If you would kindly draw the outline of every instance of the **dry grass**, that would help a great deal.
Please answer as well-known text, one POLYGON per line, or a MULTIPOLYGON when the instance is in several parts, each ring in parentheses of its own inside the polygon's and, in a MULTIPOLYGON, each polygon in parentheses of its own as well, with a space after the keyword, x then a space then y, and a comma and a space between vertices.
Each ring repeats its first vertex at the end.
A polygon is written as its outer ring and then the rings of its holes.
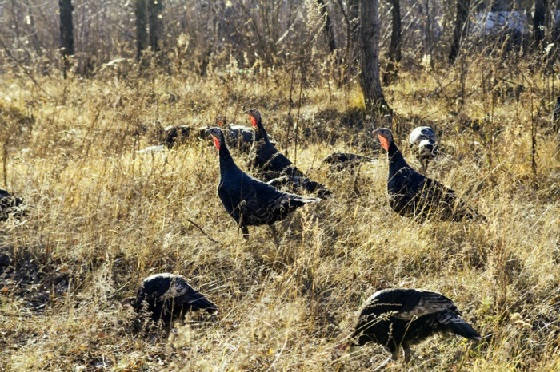
MULTIPOLYGON (((524 76, 524 83, 533 85, 537 131, 537 173, 531 168, 531 92, 527 90, 519 98, 502 101, 482 92, 480 75, 485 63, 475 63, 467 79, 468 96, 462 115, 453 116, 459 84, 453 72, 402 74, 399 83, 386 89, 404 134, 413 117, 429 121, 442 131, 446 154, 428 172, 459 192, 489 218, 487 224, 427 222, 421 225, 393 213, 387 204, 385 188, 387 165, 384 156, 355 175, 346 172, 332 174, 320 161, 334 150, 362 151, 355 140, 367 134, 363 126, 350 127, 338 138, 331 133, 362 100, 355 90, 338 90, 322 82, 304 89, 299 123, 313 133, 297 150, 298 166, 334 191, 334 198, 296 213, 281 225, 281 245, 276 248, 266 227, 253 228, 251 240, 245 242, 217 198, 218 160, 213 147, 196 139, 174 150, 142 155, 135 151, 156 142, 157 124, 205 125, 222 113, 233 121, 246 122, 243 105, 259 106, 274 138, 294 156, 294 147, 286 123, 289 106, 289 74, 215 74, 204 80, 189 75, 105 76, 94 80, 39 78, 41 89, 24 79, 5 75, 0 82, 0 105, 35 119, 14 136, 15 113, 6 122, 13 130, 0 132, 7 144, 6 177, 8 188, 25 198, 32 209, 24 222, 10 220, 0 226, 0 250, 13 258, 16 274, 0 286, 0 370, 180 370, 356 370, 374 367, 387 356, 381 347, 371 345, 341 356, 333 354, 333 348, 350 331, 361 302, 378 288, 397 286, 419 287, 442 292, 453 299, 487 339, 476 346, 457 338, 435 337, 417 347, 411 370, 560 370, 560 178, 555 141, 537 111, 548 112, 544 82, 536 75, 524 76), (129 322, 134 314, 122 301, 133 294, 142 277, 162 271, 181 273, 221 308, 217 323, 198 323, 199 314, 167 335, 158 333, 143 337, 131 333, 129 322), (213 243, 188 220, 194 221, 221 244, 213 243), (477 119, 479 128, 464 118, 477 119)), ((243 155, 236 154, 237 164, 244 165, 243 155)), ((391 369, 401 369, 401 363, 392 363, 391 369)))

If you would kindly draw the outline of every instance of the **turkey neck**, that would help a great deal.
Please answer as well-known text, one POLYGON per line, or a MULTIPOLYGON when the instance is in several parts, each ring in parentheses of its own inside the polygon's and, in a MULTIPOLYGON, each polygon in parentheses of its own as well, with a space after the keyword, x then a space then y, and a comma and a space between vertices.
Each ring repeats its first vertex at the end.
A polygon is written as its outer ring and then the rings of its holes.
POLYGON ((222 177, 226 174, 233 171, 237 171, 240 169, 236 165, 225 143, 225 140, 222 139, 219 151, 220 167, 220 173, 222 177))
POLYGON ((408 166, 397 146, 391 141, 389 148, 388 154, 389 162, 389 175, 391 176, 395 174, 401 169, 408 166))
POLYGON ((269 140, 266 131, 263 126, 261 120, 259 120, 257 124, 256 140, 264 139, 265 143, 269 143, 269 140))

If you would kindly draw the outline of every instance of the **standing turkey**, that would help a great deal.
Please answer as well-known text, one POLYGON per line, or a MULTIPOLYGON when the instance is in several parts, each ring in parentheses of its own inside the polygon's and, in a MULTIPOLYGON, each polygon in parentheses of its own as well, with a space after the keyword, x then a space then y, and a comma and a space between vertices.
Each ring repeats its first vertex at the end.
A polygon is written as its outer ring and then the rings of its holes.
POLYGON ((389 172, 387 185, 390 206, 396 212, 403 216, 418 218, 422 220, 431 217, 436 217, 442 220, 460 221, 464 219, 480 219, 485 220, 485 218, 467 206, 458 198, 453 190, 436 181, 426 177, 416 171, 408 165, 394 142, 391 130, 386 128, 380 128, 373 131, 383 148, 387 151, 389 162, 389 172))
POLYGON ((320 198, 325 198, 330 195, 330 191, 323 185, 310 179, 301 172, 292 162, 276 149, 275 145, 271 142, 262 122, 261 114, 255 109, 250 109, 248 112, 252 126, 255 128, 255 142, 250 155, 249 164, 250 168, 255 170, 266 181, 271 181, 277 178, 281 178, 274 182, 278 185, 290 185, 294 191, 304 190, 311 193, 316 193, 320 198))
POLYGON ((242 231, 244 237, 248 236, 248 226, 253 226, 265 224, 270 225, 274 232, 272 224, 287 217, 293 211, 309 203, 320 201, 316 198, 306 198, 293 194, 282 192, 270 185, 248 175, 237 167, 227 147, 222 131, 214 128, 212 135, 215 147, 219 150, 220 172, 221 177, 218 189, 218 194, 226 210, 235 220, 242 231))
MULTIPOLYGON (((398 288, 381 290, 375 293, 367 300, 361 311, 354 331, 351 337, 351 341, 343 346, 361 346, 369 342, 374 342, 383 346, 392 353, 392 360, 398 359, 401 347, 404 351, 405 359, 408 363, 410 356, 410 346, 417 344, 433 334, 444 332, 450 332, 471 339, 480 340, 480 335, 473 327, 460 317, 460 312, 451 300, 439 293, 413 289, 398 288)), ((391 358, 384 362, 389 363, 391 358)))
POLYGON ((5 190, 0 189, 0 221, 4 221, 8 219, 10 215, 12 215, 17 218, 24 216, 25 212, 22 199, 14 196, 5 190))
POLYGON ((152 319, 157 322, 160 318, 166 324, 170 324, 173 320, 178 319, 190 311, 205 310, 214 315, 218 310, 216 306, 202 295, 191 287, 183 276, 167 273, 158 273, 150 276, 144 279, 141 286, 138 291, 136 299, 134 303, 134 308, 138 312, 145 310, 149 312, 152 319))
POLYGON ((427 126, 421 126, 413 129, 409 136, 409 143, 422 167, 422 173, 426 173, 427 168, 430 161, 433 160, 438 153, 437 137, 433 129, 427 126))

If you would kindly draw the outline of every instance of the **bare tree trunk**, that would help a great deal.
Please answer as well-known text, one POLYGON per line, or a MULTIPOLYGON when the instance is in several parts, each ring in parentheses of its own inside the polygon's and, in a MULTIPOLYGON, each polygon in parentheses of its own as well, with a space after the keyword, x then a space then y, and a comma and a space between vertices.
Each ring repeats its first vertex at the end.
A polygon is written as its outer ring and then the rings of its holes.
POLYGON ((150 32, 149 36, 150 40, 150 44, 151 50, 155 52, 160 51, 161 47, 160 43, 163 30, 162 11, 163 9, 162 0, 149 0, 149 7, 148 5, 149 12, 149 22, 150 32))
POLYGON ((66 78, 67 72, 69 65, 68 56, 73 55, 74 53, 74 45, 73 24, 72 13, 74 9, 72 5, 71 0, 59 0, 58 3, 59 7, 60 19, 60 40, 61 52, 64 60, 63 73, 64 78, 66 78))
POLYGON ((400 0, 390 0, 392 7, 391 13, 392 15, 392 29, 390 42, 389 49, 389 57, 391 61, 396 62, 400 62, 402 55, 401 49, 402 29, 401 23, 400 0))
POLYGON ((41 45, 39 41, 38 32, 38 31, 35 25, 35 20, 32 9, 29 3, 29 0, 25 0, 25 4, 27 15, 27 22, 32 41, 35 51, 38 56, 42 55, 41 45))
POLYGON ((137 59, 140 59, 142 55, 142 51, 146 48, 147 44, 147 33, 146 29, 147 23, 146 11, 147 7, 146 0, 135 0, 135 13, 136 31, 137 53, 137 59))
POLYGON ((371 114, 378 113, 391 113, 383 94, 380 81, 378 57, 379 51, 379 46, 380 26, 378 16, 378 0, 360 0, 360 22, 361 56, 361 63, 360 82, 364 97, 367 112, 371 114))
POLYGON ((329 47, 330 54, 336 50, 336 44, 334 32, 331 21, 327 5, 326 5, 324 0, 317 0, 322 16, 324 20, 324 31, 329 47))
POLYGON ((452 43, 449 56, 449 61, 452 65, 458 55, 462 38, 465 36, 465 26, 468 18, 470 7, 471 0, 457 0, 457 10, 454 28, 453 42, 452 43))
POLYGON ((19 9, 16 5, 16 1, 15 0, 11 0, 11 7, 10 7, 12 19, 12 27, 14 31, 15 35, 15 40, 14 47, 17 49, 21 48, 20 47, 20 33, 19 26, 20 14, 19 9))
POLYGON ((433 20, 432 10, 430 4, 430 0, 423 0, 424 25, 424 59, 429 63, 429 67, 433 69, 433 60, 432 56, 433 46, 433 34, 432 30, 433 20))
POLYGON ((537 46, 542 42, 545 36, 545 23, 547 4, 547 0, 535 0, 534 7, 533 25, 534 39, 537 46))
POLYGON ((359 28, 360 18, 359 20, 360 15, 359 11, 360 7, 360 0, 348 0, 348 8, 349 27, 347 31, 348 46, 351 56, 349 59, 349 63, 358 63, 359 39, 360 39, 358 30, 359 28))
POLYGON ((388 0, 391 5, 392 25, 389 49, 389 61, 387 65, 386 71, 383 77, 384 84, 388 84, 396 78, 398 73, 398 65, 402 57, 401 48, 402 30, 401 23, 400 0, 388 0))
POLYGON ((553 25, 552 30, 552 36, 553 42, 557 43, 560 42, 560 0, 557 0, 555 6, 553 7, 554 11, 553 25))

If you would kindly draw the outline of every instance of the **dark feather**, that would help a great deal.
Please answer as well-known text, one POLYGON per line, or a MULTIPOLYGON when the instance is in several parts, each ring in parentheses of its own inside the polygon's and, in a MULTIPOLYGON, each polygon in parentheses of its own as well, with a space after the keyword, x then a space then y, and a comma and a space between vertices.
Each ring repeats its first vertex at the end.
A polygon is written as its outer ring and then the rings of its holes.
POLYGON ((191 287, 183 276, 166 273, 162 273, 152 275, 143 280, 142 284, 138 291, 134 307, 139 313, 143 310, 147 310, 154 321, 160 319, 166 323, 178 318, 189 311, 195 311, 203 309, 211 313, 216 313, 218 309, 212 302, 207 299, 200 293, 191 287))
POLYGON ((227 148, 221 130, 217 129, 213 134, 220 142, 219 154, 221 179, 218 188, 218 194, 227 212, 231 215, 241 228, 253 225, 270 224, 283 219, 294 210, 308 203, 315 202, 320 199, 302 197, 297 195, 283 192, 278 190, 272 186, 248 175, 237 167, 227 148))
POLYGON ((290 182, 286 184, 291 186, 292 191, 298 192, 303 190, 308 192, 320 194, 323 197, 327 197, 330 193, 325 186, 310 179, 305 175, 296 167, 292 163, 289 159, 276 149, 275 145, 271 142, 262 122, 260 114, 257 110, 250 110, 251 115, 255 118, 256 122, 255 141, 249 157, 249 167, 253 170, 265 181, 269 181, 281 177, 286 177, 290 182), (306 185, 302 189, 301 185, 306 185))
POLYGON ((436 333, 449 331, 467 338, 478 339, 479 335, 472 327, 461 318, 458 310, 451 300, 439 293, 409 289, 398 288, 396 289, 388 289, 377 292, 368 299, 362 309, 352 337, 354 345, 362 345, 369 342, 375 342, 384 346, 394 354, 402 346, 406 348, 411 345, 415 344, 436 333))
POLYGON ((392 135, 388 129, 382 129, 390 137, 388 153, 389 163, 389 172, 387 186, 391 208, 402 216, 416 217, 422 220, 431 217, 435 217, 446 220, 460 221, 466 219, 478 219, 485 220, 485 218, 469 207, 457 197, 454 191, 435 180, 428 178, 416 171, 407 164, 401 153, 392 139, 392 135))

